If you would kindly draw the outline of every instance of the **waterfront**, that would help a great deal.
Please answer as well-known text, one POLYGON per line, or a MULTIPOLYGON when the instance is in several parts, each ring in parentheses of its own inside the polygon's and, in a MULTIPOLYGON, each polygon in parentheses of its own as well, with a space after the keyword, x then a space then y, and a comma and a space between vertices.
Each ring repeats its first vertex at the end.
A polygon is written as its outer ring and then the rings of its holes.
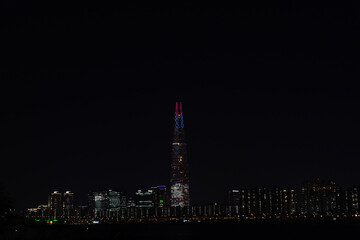
POLYGON ((143 224, 136 223, 128 224, 80 225, 33 225, 2 228, 0 239, 53 239, 57 240, 68 239, 165 239, 225 239, 231 237, 235 239, 239 238, 260 239, 277 237, 275 239, 305 239, 310 237, 326 239, 341 235, 342 240, 352 236, 357 236, 360 232, 360 221, 350 221, 338 222, 324 221, 314 222, 271 222, 223 223, 219 222, 209 223, 159 223, 153 224, 149 223, 143 224))

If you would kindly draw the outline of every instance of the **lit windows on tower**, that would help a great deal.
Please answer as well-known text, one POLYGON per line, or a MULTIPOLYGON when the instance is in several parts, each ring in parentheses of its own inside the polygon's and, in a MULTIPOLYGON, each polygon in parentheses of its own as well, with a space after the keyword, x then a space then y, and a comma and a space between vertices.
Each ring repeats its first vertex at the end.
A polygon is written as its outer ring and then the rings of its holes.
POLYGON ((69 217, 74 214, 74 193, 73 193, 70 191, 66 191, 63 195, 63 210, 64 216, 68 218, 69 217))
POLYGON ((187 153, 184 129, 184 122, 182 108, 182 103, 176 102, 175 115, 174 119, 175 123, 174 133, 172 147, 171 175, 170 182, 170 192, 171 197, 170 198, 171 206, 175 207, 179 206, 181 207, 190 206, 189 180, 189 174, 187 157, 187 153))
POLYGON ((58 191, 54 191, 50 194, 48 204, 50 211, 51 209, 51 214, 53 218, 54 219, 55 219, 62 216, 63 211, 62 210, 62 194, 58 191))

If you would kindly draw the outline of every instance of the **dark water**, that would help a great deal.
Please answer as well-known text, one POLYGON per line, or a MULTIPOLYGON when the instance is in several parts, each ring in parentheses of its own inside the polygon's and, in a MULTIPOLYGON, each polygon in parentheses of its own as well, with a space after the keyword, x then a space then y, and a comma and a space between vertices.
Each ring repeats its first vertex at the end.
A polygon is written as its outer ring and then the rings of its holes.
POLYGON ((35 226, 9 227, 1 231, 0 239, 60 239, 144 239, 240 239, 275 239, 279 240, 284 239, 316 239, 320 240, 333 239, 360 239, 360 222, 347 223, 319 222, 317 223, 184 223, 180 224, 176 223, 168 224, 120 224, 116 225, 64 226, 35 226))

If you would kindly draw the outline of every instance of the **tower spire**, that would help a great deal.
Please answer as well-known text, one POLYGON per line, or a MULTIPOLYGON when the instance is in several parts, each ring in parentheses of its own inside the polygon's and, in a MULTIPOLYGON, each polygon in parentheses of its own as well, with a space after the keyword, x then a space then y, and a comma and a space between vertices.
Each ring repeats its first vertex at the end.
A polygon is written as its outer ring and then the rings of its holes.
POLYGON ((178 118, 179 114, 178 107, 178 102, 176 102, 175 113, 174 119, 175 121, 175 128, 179 128, 179 116, 178 118))
POLYGON ((175 116, 176 118, 179 112, 178 109, 178 102, 176 102, 175 112, 175 116))

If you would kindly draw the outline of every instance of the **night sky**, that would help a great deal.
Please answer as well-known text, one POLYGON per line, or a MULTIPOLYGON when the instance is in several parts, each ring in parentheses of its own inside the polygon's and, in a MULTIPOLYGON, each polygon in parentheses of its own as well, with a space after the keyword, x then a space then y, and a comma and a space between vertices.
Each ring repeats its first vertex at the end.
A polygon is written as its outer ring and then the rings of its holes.
POLYGON ((228 189, 256 186, 300 188, 302 181, 316 178, 333 179, 343 186, 360 185, 360 92, 356 84, 359 80, 360 6, 348 1, 348 5, 339 5, 339 1, 328 1, 320 5, 288 1, 284 4, 252 4, 223 8, 219 6, 199 6, 188 4, 161 7, 125 4, 111 5, 57 5, 4 1, 0 9, 1 19, 2 57, 0 96, 1 182, 14 200, 18 208, 34 207, 47 201, 48 194, 54 190, 75 192, 78 204, 86 204, 87 191, 111 188, 125 190, 130 193, 156 185, 169 185, 169 172, 175 101, 182 101, 189 156, 192 203, 206 203, 226 200, 228 189))

